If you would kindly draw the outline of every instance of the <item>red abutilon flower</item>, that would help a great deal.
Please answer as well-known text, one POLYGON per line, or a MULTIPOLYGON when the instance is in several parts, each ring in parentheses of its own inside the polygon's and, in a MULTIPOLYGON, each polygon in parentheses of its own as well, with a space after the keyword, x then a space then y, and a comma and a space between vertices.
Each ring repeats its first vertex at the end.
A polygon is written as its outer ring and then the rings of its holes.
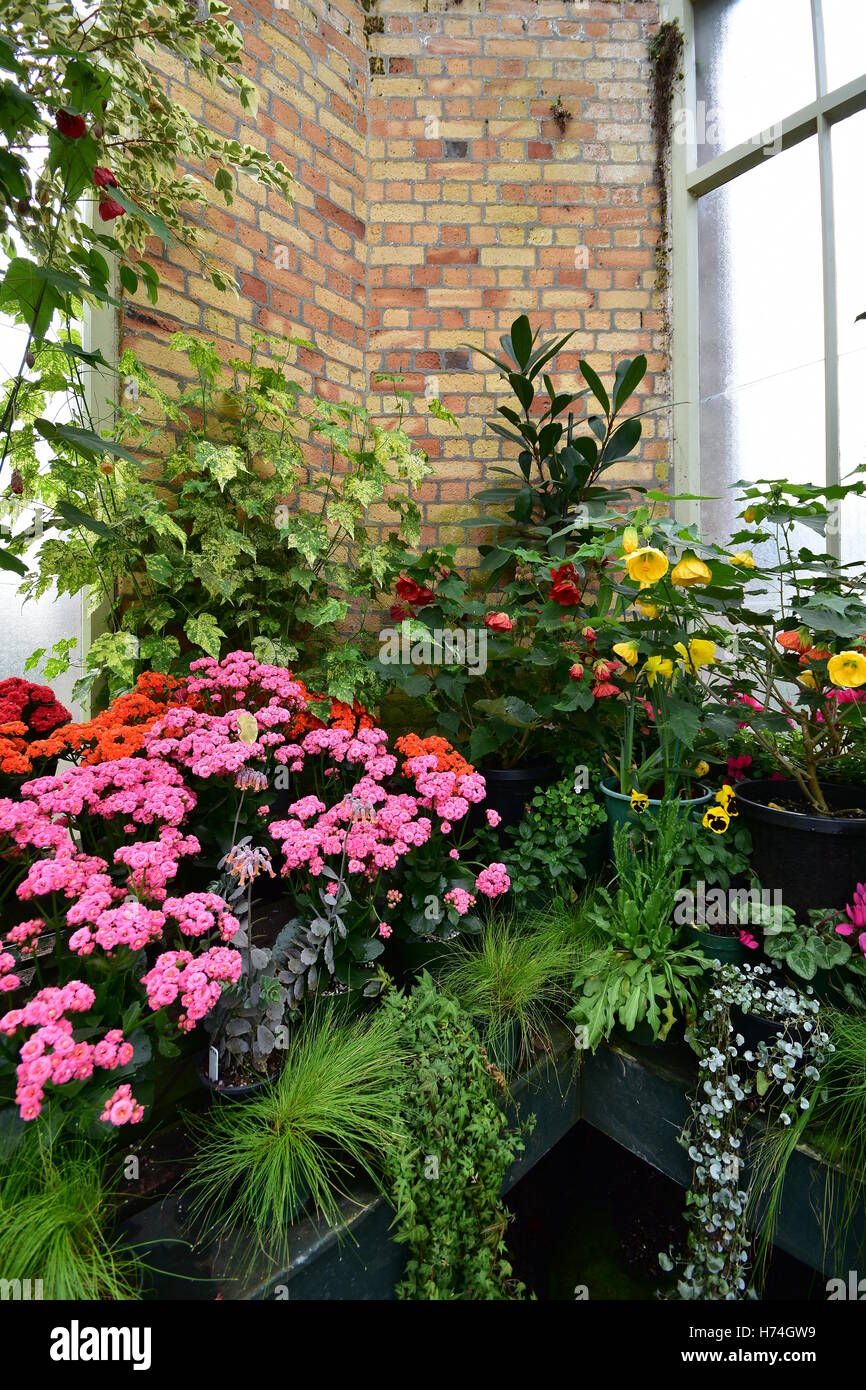
POLYGON ((410 616, 409 612, 399 604, 395 604, 390 607, 389 614, 391 621, 397 623, 401 622, 406 618, 410 616))
POLYGON ((55 113, 55 122, 57 130, 65 137, 73 140, 83 137, 86 132, 86 123, 83 116, 60 109, 55 113))
POLYGON ((573 564, 567 562, 555 568, 551 568, 552 587, 550 593, 550 598, 562 606, 577 606, 581 603, 582 592, 577 582, 578 576, 573 564))
POLYGON ((125 214, 125 209, 116 200, 108 198, 100 201, 98 209, 101 220, 105 221, 109 221, 125 214))
POLYGON ((618 686, 606 681, 604 682, 599 682, 592 687, 591 693, 596 700, 615 696, 619 694, 618 686))
POLYGON ((513 630, 513 623, 505 611, 497 611, 489 614, 485 617, 485 626, 490 630, 494 632, 507 633, 513 630))
POLYGON ((594 645, 597 639, 597 635, 594 629, 588 626, 582 629, 582 636, 589 645, 594 645))
POLYGON ((593 670, 598 680, 604 682, 608 680, 610 676, 622 669, 621 664, 615 660, 609 660, 599 659, 593 663, 593 670))
POLYGON ((435 595, 431 590, 421 586, 403 574, 398 581, 396 587, 396 593, 398 598, 418 608, 423 607, 434 601, 435 595))
POLYGON ((100 188, 109 187, 118 187, 117 179, 111 170, 102 166, 96 166, 93 171, 93 181, 96 187, 100 188))
POLYGON ((570 667, 569 674, 569 678, 572 680, 578 681, 582 679, 584 672, 584 667, 580 662, 576 662, 570 667))

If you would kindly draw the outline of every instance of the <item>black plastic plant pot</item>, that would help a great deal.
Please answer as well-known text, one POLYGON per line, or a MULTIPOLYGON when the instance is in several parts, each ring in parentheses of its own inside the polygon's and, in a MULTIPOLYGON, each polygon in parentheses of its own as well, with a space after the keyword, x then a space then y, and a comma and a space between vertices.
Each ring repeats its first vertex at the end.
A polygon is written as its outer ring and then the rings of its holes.
POLYGON ((212 1099, 216 1098, 221 1100, 240 1101, 259 1093, 269 1084, 269 1078, 264 1077, 249 1083, 237 1085, 222 1085, 218 1082, 213 1081, 204 1069, 200 1065, 197 1069, 197 1075, 201 1084, 210 1094, 212 1099))
POLYGON ((774 1040, 784 1031, 785 1026, 781 1021, 764 1018, 757 1015, 746 1013, 735 1005, 731 1010, 731 1023, 735 1034, 739 1033, 744 1039, 746 1047, 754 1052, 762 1041, 772 1048, 774 1040))
POLYGON ((851 901, 856 884, 866 879, 866 787, 821 784, 822 793, 831 808, 863 810, 863 816, 819 815, 811 810, 794 781, 767 779, 741 783, 736 788, 739 817, 751 833, 753 845, 750 863, 764 890, 781 892, 782 905, 792 908, 802 922, 811 908, 827 907, 842 908, 851 901), (803 811, 775 808, 769 802, 800 802, 803 811))
POLYGON ((483 812, 488 808, 497 811, 502 820, 498 828, 500 840, 504 843, 503 834, 506 828, 517 825, 522 818, 527 804, 532 798, 537 788, 545 789, 554 783, 560 775, 560 768, 551 758, 507 769, 484 767, 478 769, 485 778, 487 793, 486 800, 479 809, 483 812))
POLYGON ((587 835, 578 845, 578 849, 588 881, 594 878, 600 871, 608 858, 608 833, 606 827, 601 827, 587 835))

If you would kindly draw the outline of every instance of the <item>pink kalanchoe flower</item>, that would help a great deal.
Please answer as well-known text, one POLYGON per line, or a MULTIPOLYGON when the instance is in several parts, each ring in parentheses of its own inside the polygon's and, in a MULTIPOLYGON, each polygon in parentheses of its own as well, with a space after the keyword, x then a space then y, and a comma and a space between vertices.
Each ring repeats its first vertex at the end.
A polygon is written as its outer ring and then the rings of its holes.
POLYGON ((486 817, 488 824, 491 828, 495 828, 501 823, 501 816, 494 808, 486 808, 486 817))
POLYGON ((392 936, 392 928, 387 922, 380 922, 378 930, 378 935, 382 938, 386 940, 392 936))
POLYGON ((452 906, 460 917, 465 916, 474 905, 476 901, 475 896, 462 887, 457 886, 444 895, 444 901, 452 906))
POLYGON ((100 1121, 116 1126, 120 1126, 128 1123, 139 1123, 144 1113, 144 1107, 133 1098, 130 1084, 122 1084, 108 1100, 100 1116, 100 1121))
POLYGON ((489 898, 499 897, 509 890, 511 882, 504 863, 494 861, 479 873, 476 879, 476 889, 489 898))

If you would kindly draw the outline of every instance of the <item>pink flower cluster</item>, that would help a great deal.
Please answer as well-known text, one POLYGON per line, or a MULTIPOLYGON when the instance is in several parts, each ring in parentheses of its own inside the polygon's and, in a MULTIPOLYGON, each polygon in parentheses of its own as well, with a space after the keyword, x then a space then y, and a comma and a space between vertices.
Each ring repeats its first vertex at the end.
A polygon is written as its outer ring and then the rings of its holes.
POLYGON ((118 1126, 128 1123, 134 1124, 140 1122, 143 1117, 144 1109, 142 1105, 134 1100, 129 1083, 125 1083, 118 1087, 111 1097, 107 1100, 104 1108, 99 1117, 102 1122, 118 1126))
POLYGON ((258 734, 253 742, 245 742, 238 737, 238 710, 234 709, 224 714, 214 714, 184 707, 172 707, 146 734, 144 744, 146 755, 158 767, 164 759, 202 779, 229 776, 235 780, 254 771, 249 765, 263 760, 270 752, 285 748, 286 739, 280 728, 291 724, 295 716, 290 708, 272 704, 257 711, 258 734))
POLYGON ((510 889, 510 878, 503 863, 494 861, 479 873, 476 879, 476 889, 489 898, 499 897, 510 889))
POLYGON ((166 884, 175 877, 179 868, 179 861, 182 857, 200 854, 201 848, 198 839, 192 835, 183 836, 174 826, 166 826, 160 830, 158 839, 149 841, 138 841, 132 844, 119 847, 114 854, 114 864, 123 864, 130 870, 128 882, 140 897, 156 902, 161 902, 166 898, 166 884))
POLYGON ((178 1020, 178 1027, 183 1031, 191 1031, 197 1022, 212 1009, 220 996, 223 986, 235 984, 241 976, 242 958, 239 952, 224 946, 212 947, 195 958, 189 951, 168 951, 159 956, 153 967, 142 979, 151 1009, 155 1010, 170 1007, 179 997, 182 1011, 178 1020))
POLYGON ((15 961, 13 956, 7 952, 0 951, 0 992, 10 993, 20 987, 21 980, 14 972, 15 961))
POLYGON ((133 1048, 119 1029, 110 1030, 99 1043, 76 1042, 73 1036, 73 1024, 65 1015, 86 1012, 94 1005, 94 991, 82 981, 74 980, 62 988, 52 987, 41 990, 22 1008, 10 1011, 0 1018, 0 1033, 10 1037, 23 1027, 35 1030, 19 1049, 16 1099, 23 1121, 35 1119, 41 1112, 47 1084, 57 1087, 90 1077, 96 1067, 109 1070, 129 1064, 133 1057, 133 1048))
POLYGON ((38 778, 24 784, 23 795, 35 803, 44 818, 94 816, 107 820, 122 816, 129 831, 140 825, 159 824, 177 826, 196 803, 195 795, 185 786, 181 773, 166 763, 133 756, 103 763, 67 769, 55 776, 38 778))
POLYGON ((837 924, 834 930, 839 934, 846 937, 851 936, 856 932, 858 933, 858 945, 866 956, 866 884, 862 883, 856 886, 852 901, 845 909, 847 919, 837 924))
POLYGON ((453 906, 460 917, 465 916, 475 904, 476 900, 475 896, 462 887, 457 886, 444 894, 444 901, 453 906))
POLYGON ((209 657, 202 658, 192 663, 190 669, 193 674, 187 681, 187 691, 206 703, 226 709, 241 705, 254 712, 273 701, 295 710, 306 708, 305 692, 286 668, 259 663, 250 652, 235 651, 219 661, 209 657))

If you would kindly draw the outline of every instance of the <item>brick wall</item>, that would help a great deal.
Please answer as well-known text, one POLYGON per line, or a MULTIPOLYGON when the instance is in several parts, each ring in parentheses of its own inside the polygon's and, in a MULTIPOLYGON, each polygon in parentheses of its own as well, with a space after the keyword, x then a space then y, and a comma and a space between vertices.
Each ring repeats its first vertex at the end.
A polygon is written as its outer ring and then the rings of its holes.
MULTIPOLYGON (((643 409, 668 403, 667 362, 662 316, 654 291, 658 206, 649 111, 647 42, 658 20, 658 0, 364 0, 313 0, 276 10, 270 0, 244 0, 232 9, 245 34, 245 69, 263 94, 256 124, 237 123, 213 97, 191 88, 182 69, 167 72, 171 85, 184 83, 202 118, 267 147, 296 174, 294 206, 245 182, 235 208, 206 216, 214 248, 241 275, 241 301, 218 295, 178 256, 165 271, 175 288, 161 296, 158 313, 138 305, 126 309, 125 334, 148 363, 166 368, 165 334, 179 322, 218 338, 227 353, 248 341, 253 326, 312 337, 319 353, 302 355, 301 365, 316 390, 366 401, 378 416, 390 411, 376 372, 399 372, 417 395, 432 389, 461 421, 460 434, 417 413, 414 421, 437 472, 424 486, 425 542, 466 539, 459 520, 478 511, 470 502, 492 464, 515 452, 484 426, 503 394, 497 375, 466 344, 494 347, 517 313, 525 312, 548 333, 578 330, 558 363, 562 384, 578 387, 577 358, 587 356, 604 377, 619 357, 646 352, 650 369, 641 392, 643 409), (562 132, 550 113, 556 100, 571 114, 562 132)), ((618 476, 646 482, 665 468, 668 420, 664 410, 647 418, 640 458, 621 465, 618 476)))
POLYGON ((253 331, 304 336, 317 344, 316 354, 300 351, 297 379, 322 394, 362 401, 366 389, 365 257, 368 54, 364 34, 365 13, 358 0, 284 0, 286 8, 276 8, 272 0, 234 0, 231 13, 244 34, 244 70, 261 92, 256 119, 241 116, 236 103, 213 91, 178 62, 163 56, 168 90, 194 113, 224 134, 264 148, 289 167, 295 179, 293 204, 243 178, 231 208, 216 202, 204 215, 207 248, 239 278, 241 298, 219 292, 199 272, 195 258, 174 249, 159 264, 165 284, 155 309, 146 302, 125 303, 122 338, 160 375, 176 369, 176 357, 166 347, 168 336, 180 326, 216 340, 225 356, 242 355, 253 331))

